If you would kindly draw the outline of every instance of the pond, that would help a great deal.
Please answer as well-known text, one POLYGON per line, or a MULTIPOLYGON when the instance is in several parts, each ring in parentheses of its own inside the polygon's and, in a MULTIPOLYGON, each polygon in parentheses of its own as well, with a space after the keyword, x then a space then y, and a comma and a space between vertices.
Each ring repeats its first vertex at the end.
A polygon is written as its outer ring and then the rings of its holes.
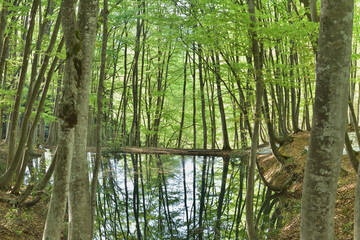
MULTIPOLYGON (((119 155, 104 157, 99 176, 96 213, 96 239, 218 239, 246 239, 245 216, 245 204, 247 165, 247 159, 232 158, 158 155, 135 155, 117 154, 119 155)), ((277 223, 281 223, 281 214, 277 211, 278 199, 270 198, 271 193, 261 182, 260 178, 256 176, 254 207, 256 222, 262 235, 276 228, 277 223)))

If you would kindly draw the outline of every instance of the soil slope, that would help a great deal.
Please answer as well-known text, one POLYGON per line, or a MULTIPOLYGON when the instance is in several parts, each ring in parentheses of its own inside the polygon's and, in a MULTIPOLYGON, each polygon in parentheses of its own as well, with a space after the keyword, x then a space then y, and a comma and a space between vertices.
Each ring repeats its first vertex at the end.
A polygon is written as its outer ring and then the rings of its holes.
MULTIPOLYGON (((301 203, 302 181, 304 175, 304 171, 307 153, 304 147, 309 145, 310 132, 301 132, 292 136, 294 140, 290 143, 286 144, 280 148, 280 152, 284 155, 289 157, 288 162, 285 166, 281 166, 274 158, 271 154, 260 156, 260 165, 264 172, 266 179, 270 182, 275 184, 283 182, 285 178, 288 178, 293 175, 294 180, 290 187, 281 195, 280 200, 282 211, 282 216, 285 222, 283 227, 277 235, 271 239, 282 240, 295 240, 300 239, 299 230, 300 232, 300 213, 301 203)), ((343 239, 341 240, 353 239, 353 225, 354 201, 356 182, 356 174, 347 156, 343 156, 342 163, 342 168, 339 180, 337 198, 336 202, 335 229, 336 239, 343 239)))

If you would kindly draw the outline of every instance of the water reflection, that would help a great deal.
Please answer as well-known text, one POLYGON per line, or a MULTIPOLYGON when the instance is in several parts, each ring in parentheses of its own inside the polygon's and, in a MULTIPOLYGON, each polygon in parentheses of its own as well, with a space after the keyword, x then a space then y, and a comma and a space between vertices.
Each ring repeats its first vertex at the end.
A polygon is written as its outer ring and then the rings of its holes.
MULTIPOLYGON (((105 158, 104 159, 99 177, 96 215, 96 239, 242 239, 246 239, 244 204, 245 197, 247 161, 239 159, 225 159, 217 157, 190 157, 158 155, 119 155, 105 158)), ((269 202, 266 197, 266 189, 258 180, 256 186, 256 193, 254 201, 255 216, 263 204, 269 202)), ((268 221, 269 217, 258 217, 259 222, 268 221)), ((266 207, 266 214, 270 215, 273 209, 266 207)))

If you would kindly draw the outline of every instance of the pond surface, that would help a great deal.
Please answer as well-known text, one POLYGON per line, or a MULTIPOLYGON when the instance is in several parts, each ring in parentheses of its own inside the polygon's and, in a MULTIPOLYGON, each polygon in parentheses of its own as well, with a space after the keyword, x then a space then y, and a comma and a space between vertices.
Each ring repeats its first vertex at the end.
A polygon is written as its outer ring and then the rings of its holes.
MULTIPOLYGON (((245 210, 244 205, 246 189, 247 159, 225 159, 218 157, 204 157, 156 155, 128 155, 121 154, 114 156, 109 156, 103 159, 99 177, 96 214, 96 239, 217 239, 246 239, 245 218, 245 210)), ((274 227, 278 221, 279 215, 276 209, 278 203, 276 199, 270 198, 271 193, 263 186, 258 177, 256 177, 254 208, 256 219, 259 228, 264 234, 274 227)))

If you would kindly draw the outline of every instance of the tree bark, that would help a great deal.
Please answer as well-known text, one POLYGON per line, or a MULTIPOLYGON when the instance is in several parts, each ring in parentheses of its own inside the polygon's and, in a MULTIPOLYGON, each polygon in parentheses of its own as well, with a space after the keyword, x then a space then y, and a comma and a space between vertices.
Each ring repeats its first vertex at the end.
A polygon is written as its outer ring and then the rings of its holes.
POLYGON ((177 147, 180 148, 181 144, 183 130, 185 115, 185 111, 186 93, 187 73, 187 63, 189 56, 188 58, 189 54, 187 50, 185 54, 184 72, 184 80, 182 96, 182 108, 180 124, 179 134, 177 147))
POLYGON ((76 17, 75 8, 76 0, 70 0, 68 1, 62 1, 61 7, 62 15, 62 21, 67 55, 63 83, 63 93, 60 103, 59 113, 60 125, 60 129, 58 138, 57 161, 54 172, 54 181, 52 193, 44 231, 43 236, 43 240, 56 240, 60 239, 61 235, 66 207, 66 203, 69 190, 69 184, 70 166, 73 154, 74 140, 74 131, 77 121, 77 113, 76 104, 78 92, 77 89, 78 75, 76 71, 77 63, 79 62, 78 49, 81 41, 75 35, 75 25, 76 17))
POLYGON ((78 78, 77 87, 78 91, 77 104, 77 122, 75 130, 75 138, 73 158, 71 164, 71 170, 69 184, 69 239, 80 240, 91 239, 92 221, 90 192, 88 171, 87 150, 87 133, 89 106, 89 93, 92 65, 97 24, 98 0, 80 0, 78 11, 78 29, 75 28, 75 33, 80 40, 81 45, 79 51, 80 57, 78 62, 74 62, 78 78))
POLYGON ((105 78, 106 58, 106 54, 108 38, 108 26, 107 21, 108 13, 108 4, 107 0, 104 0, 103 5, 103 31, 102 35, 103 39, 102 42, 101 59, 100 74, 98 87, 97 98, 97 115, 96 120, 97 118, 96 125, 96 149, 95 166, 94 166, 92 182, 91 187, 91 204, 92 224, 92 228, 91 232, 93 237, 94 227, 95 213, 96 201, 96 197, 98 178, 98 174, 100 166, 102 159, 102 153, 101 149, 102 143, 102 128, 103 106, 103 102, 104 82, 105 78))
POLYGON ((215 233, 214 240, 216 240, 220 239, 221 235, 221 217, 223 213, 223 207, 224 199, 226 191, 226 183, 228 170, 229 166, 230 158, 223 158, 223 169, 221 183, 221 189, 220 191, 218 203, 217 210, 215 225, 215 230, 214 228, 215 233))
POLYGON ((216 83, 217 95, 219 107, 221 122, 223 137, 223 149, 225 150, 229 150, 231 149, 229 141, 225 112, 223 100, 221 91, 220 78, 220 62, 218 53, 216 53, 214 57, 213 55, 213 61, 215 65, 216 79, 216 83))
POLYGON ((253 205, 254 191, 254 179, 255 169, 257 154, 257 149, 259 138, 260 125, 261 117, 261 111, 262 95, 264 91, 264 86, 262 76, 261 68, 262 68, 261 64, 259 47, 256 35, 257 35, 254 29, 254 25, 256 21, 255 14, 255 5, 254 0, 248 0, 248 8, 250 15, 250 31, 252 43, 252 51, 254 59, 254 65, 256 88, 256 98, 254 120, 254 124, 252 137, 251 142, 251 149, 249 163, 248 173, 247 177, 246 208, 246 218, 247 234, 250 240, 258 240, 259 238, 256 232, 254 221, 253 205))
POLYGON ((346 0, 340 2, 336 0, 322 0, 321 7, 319 37, 319 49, 317 58, 316 77, 316 93, 309 151, 306 164, 305 169, 302 197, 300 238, 304 240, 317 239, 324 239, 329 240, 334 239, 334 219, 338 177, 341 169, 341 160, 346 128, 347 105, 350 73, 352 32, 353 22, 353 12, 354 4, 353 0, 346 0))

